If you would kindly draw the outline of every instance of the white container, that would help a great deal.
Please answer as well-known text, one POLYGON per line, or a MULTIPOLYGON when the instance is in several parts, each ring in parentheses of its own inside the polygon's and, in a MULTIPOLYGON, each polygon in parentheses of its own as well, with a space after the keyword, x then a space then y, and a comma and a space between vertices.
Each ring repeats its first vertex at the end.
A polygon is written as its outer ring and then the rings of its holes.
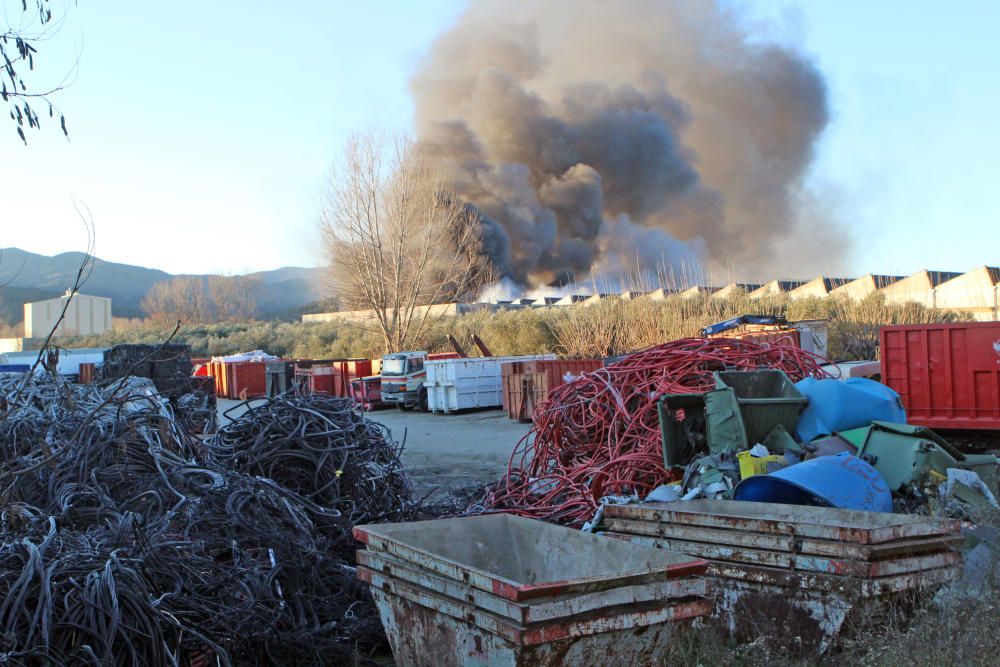
MULTIPOLYGON (((80 364, 87 363, 102 364, 104 360, 104 352, 106 348, 82 348, 76 349, 60 348, 57 369, 61 375, 78 375, 80 364)), ((0 364, 21 364, 34 365, 39 353, 38 350, 12 353, 0 355, 0 364)))
POLYGON ((826 358, 828 353, 828 338, 829 320, 801 320, 791 325, 800 332, 800 344, 802 349, 824 358, 826 358))
POLYGON ((535 355, 427 360, 425 364, 427 375, 424 386, 427 390, 428 406, 429 411, 447 413, 460 410, 479 408, 500 408, 502 403, 501 364, 514 361, 543 360, 555 359, 555 354, 535 355))

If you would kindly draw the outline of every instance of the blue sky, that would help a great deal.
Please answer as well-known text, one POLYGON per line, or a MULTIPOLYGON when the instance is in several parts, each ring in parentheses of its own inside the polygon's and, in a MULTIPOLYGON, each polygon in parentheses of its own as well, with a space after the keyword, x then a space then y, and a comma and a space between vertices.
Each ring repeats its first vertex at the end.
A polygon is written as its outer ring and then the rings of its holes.
MULTIPOLYGON (((48 254, 84 248, 86 237, 73 209, 74 200, 90 209, 97 228, 97 254, 103 258, 181 272, 237 272, 319 263, 317 223, 320 193, 330 165, 349 132, 367 127, 409 128, 412 109, 406 80, 436 35, 452 22, 465 4, 457 0, 351 2, 314 0, 291 3, 228 0, 122 3, 111 0, 85 0, 69 6, 61 31, 40 48, 40 76, 57 82, 80 56, 74 83, 54 99, 68 118, 70 142, 52 125, 22 146, 12 128, 0 123, 0 178, 4 203, 0 244, 48 254)), ((815 58, 828 83, 833 116, 810 177, 857 244, 843 263, 846 273, 908 273, 922 268, 961 270, 999 262, 997 186, 1000 181, 1000 75, 1000 42, 993 31, 1000 22, 1000 3, 986 0, 762 1, 732 3, 764 38, 794 43, 815 58)))

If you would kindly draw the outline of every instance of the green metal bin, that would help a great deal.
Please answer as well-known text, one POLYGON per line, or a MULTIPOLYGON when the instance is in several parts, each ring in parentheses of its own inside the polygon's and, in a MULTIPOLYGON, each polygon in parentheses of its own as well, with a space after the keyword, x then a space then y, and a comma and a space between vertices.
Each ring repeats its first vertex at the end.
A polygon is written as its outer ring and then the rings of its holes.
POLYGON ((790 433, 794 432, 800 413, 808 403, 808 399, 803 396, 784 372, 779 370, 755 370, 753 371, 719 371, 714 374, 717 389, 731 388, 735 394, 746 431, 749 446, 763 442, 775 427, 781 425, 790 433))

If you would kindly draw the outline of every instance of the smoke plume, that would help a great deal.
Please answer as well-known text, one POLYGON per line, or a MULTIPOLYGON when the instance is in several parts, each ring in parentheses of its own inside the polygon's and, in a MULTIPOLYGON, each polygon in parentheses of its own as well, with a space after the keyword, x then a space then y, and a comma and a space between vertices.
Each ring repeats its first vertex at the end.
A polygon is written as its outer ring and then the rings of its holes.
MULTIPOLYGON (((689 263, 734 269, 745 276, 785 268, 775 255, 775 246, 789 247, 789 240, 829 237, 822 216, 799 214, 803 179, 829 115, 824 80, 811 62, 791 48, 756 40, 736 16, 708 0, 521 0, 515 3, 487 0, 474 3, 448 32, 440 36, 412 79, 418 139, 442 164, 458 193, 482 212, 483 249, 504 276, 522 285, 559 285, 591 276, 591 271, 610 274, 635 269, 660 271, 689 263)), ((837 253, 836 244, 826 244, 824 254, 837 253)))

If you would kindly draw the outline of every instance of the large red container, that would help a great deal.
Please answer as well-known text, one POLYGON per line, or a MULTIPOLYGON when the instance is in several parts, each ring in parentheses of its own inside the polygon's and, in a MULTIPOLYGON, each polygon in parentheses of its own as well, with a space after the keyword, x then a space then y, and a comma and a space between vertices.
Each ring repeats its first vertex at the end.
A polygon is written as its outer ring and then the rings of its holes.
POLYGON ((208 370, 208 374, 214 378, 217 397, 229 398, 229 378, 226 363, 214 361, 207 364, 208 370))
POLYGON ((192 369, 192 376, 199 377, 206 377, 212 375, 211 370, 210 358, 198 358, 192 357, 191 359, 192 369))
POLYGON ((330 364, 324 364, 322 365, 313 365, 310 369, 311 373, 308 377, 308 393, 332 394, 334 389, 334 367, 330 364))
POLYGON ((262 362, 231 362, 226 364, 228 375, 228 389, 230 398, 247 399, 265 396, 266 380, 266 364, 262 362))
POLYGON ((586 359, 584 360, 537 360, 510 362, 501 365, 501 375, 503 408, 511 419, 530 421, 533 416, 534 407, 548 396, 550 391, 585 372, 593 371, 603 366, 603 361, 599 359, 586 359))
POLYGON ((372 375, 372 363, 371 359, 359 358, 357 359, 348 359, 335 361, 332 365, 333 371, 333 376, 331 393, 337 396, 346 397, 350 396, 350 384, 353 379, 372 375))
POLYGON ((95 373, 96 365, 93 363, 79 363, 78 379, 78 383, 83 384, 90 384, 93 382, 95 373))
POLYGON ((881 329, 881 359, 882 381, 900 394, 910 422, 936 429, 953 429, 1000 430, 1000 322, 965 323, 887 326, 881 329))

